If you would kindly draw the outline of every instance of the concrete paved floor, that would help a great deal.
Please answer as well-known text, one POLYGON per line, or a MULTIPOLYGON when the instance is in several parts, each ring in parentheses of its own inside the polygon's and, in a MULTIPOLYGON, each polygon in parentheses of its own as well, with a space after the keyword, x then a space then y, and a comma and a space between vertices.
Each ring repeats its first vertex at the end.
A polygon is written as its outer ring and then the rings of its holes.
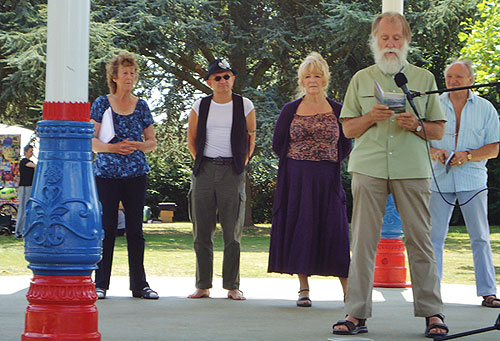
MULTIPOLYGON (((341 286, 337 279, 311 279, 311 290, 312 308, 299 308, 295 306, 298 284, 297 279, 243 278, 240 285, 248 299, 242 303, 226 299, 226 291, 221 289, 221 279, 215 281, 211 299, 190 300, 185 297, 194 290, 194 278, 182 278, 152 277, 148 279, 152 288, 158 291, 161 297, 157 302, 132 298, 128 289, 128 277, 113 277, 107 299, 96 302, 99 313, 99 331, 102 335, 102 340, 294 340, 352 340, 423 340, 424 319, 413 317, 411 288, 375 288, 373 296, 374 304, 373 318, 368 320, 369 333, 358 336, 334 336, 331 332, 332 323, 344 317, 341 286)), ((446 321, 452 333, 493 326, 500 313, 500 309, 489 309, 480 306, 481 299, 476 296, 474 286, 443 284, 446 321)), ((0 340, 19 340, 24 330, 25 311, 27 304, 26 296, 30 278, 26 276, 0 276, 0 340)), ((500 329, 462 338, 461 340, 500 340, 500 329)))

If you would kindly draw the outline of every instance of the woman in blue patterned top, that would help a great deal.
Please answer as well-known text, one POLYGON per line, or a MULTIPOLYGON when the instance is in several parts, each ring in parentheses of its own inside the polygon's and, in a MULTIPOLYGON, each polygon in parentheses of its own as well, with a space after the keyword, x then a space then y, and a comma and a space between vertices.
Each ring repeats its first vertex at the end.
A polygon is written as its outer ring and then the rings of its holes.
POLYGON ((97 98, 91 107, 91 122, 94 123, 95 132, 91 147, 97 155, 94 165, 94 171, 99 198, 102 205, 102 225, 105 233, 102 256, 95 274, 96 291, 99 299, 106 298, 106 291, 109 287, 114 246, 117 227, 119 201, 125 207, 126 232, 130 279, 130 288, 133 296, 149 299, 158 299, 158 294, 150 288, 147 282, 143 263, 144 257, 145 241, 142 229, 143 209, 147 184, 146 173, 150 171, 144 153, 153 151, 156 146, 152 115, 146 102, 133 95, 131 92, 138 78, 138 67, 134 55, 123 52, 109 60, 106 68, 107 78, 110 94, 97 98))

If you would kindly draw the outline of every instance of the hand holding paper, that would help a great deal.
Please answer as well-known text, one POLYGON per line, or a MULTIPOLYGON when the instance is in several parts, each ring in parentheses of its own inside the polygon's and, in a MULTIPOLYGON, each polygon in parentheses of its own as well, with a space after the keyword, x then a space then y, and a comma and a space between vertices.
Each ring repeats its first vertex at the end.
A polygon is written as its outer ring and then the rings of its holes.
POLYGON ((378 82, 374 79, 374 95, 377 101, 377 103, 382 104, 388 106, 390 110, 392 110, 396 113, 400 113, 405 112, 405 105, 406 98, 404 94, 402 93, 384 92, 378 82))

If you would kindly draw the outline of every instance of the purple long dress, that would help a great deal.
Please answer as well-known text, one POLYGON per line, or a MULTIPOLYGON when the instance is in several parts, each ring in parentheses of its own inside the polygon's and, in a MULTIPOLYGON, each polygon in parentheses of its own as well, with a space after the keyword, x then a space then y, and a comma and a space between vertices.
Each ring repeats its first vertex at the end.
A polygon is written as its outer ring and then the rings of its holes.
MULTIPOLYGON (((338 123, 338 137, 336 153, 336 162, 328 161, 319 161, 297 160, 287 157, 290 141, 290 126, 302 98, 285 105, 276 124, 273 140, 273 149, 280 158, 276 192, 274 200, 268 272, 347 277, 350 261, 349 230, 345 204, 345 193, 342 186, 340 164, 351 152, 352 142, 343 135, 340 123, 338 123)), ((341 104, 327 98, 337 119, 340 113, 341 104)))

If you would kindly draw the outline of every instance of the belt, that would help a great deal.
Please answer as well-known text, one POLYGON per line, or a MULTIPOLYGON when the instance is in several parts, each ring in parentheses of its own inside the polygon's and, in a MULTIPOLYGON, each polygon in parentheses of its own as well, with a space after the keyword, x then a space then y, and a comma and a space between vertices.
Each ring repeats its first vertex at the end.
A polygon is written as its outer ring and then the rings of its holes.
POLYGON ((204 155, 203 159, 206 161, 213 163, 217 165, 231 165, 233 162, 233 158, 231 157, 219 157, 215 158, 205 157, 204 155))

